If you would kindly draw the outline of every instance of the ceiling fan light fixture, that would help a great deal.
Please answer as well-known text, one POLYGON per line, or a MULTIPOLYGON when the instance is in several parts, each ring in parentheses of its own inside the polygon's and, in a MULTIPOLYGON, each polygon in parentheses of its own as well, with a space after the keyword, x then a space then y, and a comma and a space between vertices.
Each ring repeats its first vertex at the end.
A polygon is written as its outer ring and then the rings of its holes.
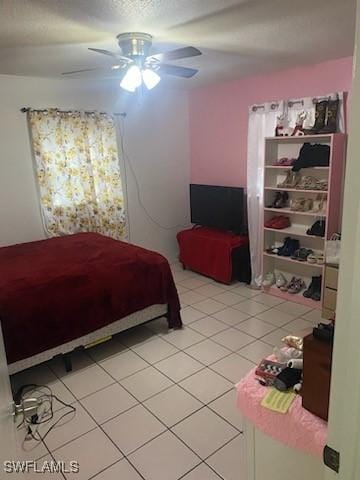
POLYGON ((153 88, 160 82, 161 78, 156 72, 148 68, 145 68, 142 72, 142 78, 144 83, 148 90, 150 90, 153 88))
POLYGON ((130 92, 133 92, 141 85, 142 81, 142 77, 140 68, 136 65, 131 65, 128 69, 126 73, 122 79, 120 83, 120 87, 130 92))

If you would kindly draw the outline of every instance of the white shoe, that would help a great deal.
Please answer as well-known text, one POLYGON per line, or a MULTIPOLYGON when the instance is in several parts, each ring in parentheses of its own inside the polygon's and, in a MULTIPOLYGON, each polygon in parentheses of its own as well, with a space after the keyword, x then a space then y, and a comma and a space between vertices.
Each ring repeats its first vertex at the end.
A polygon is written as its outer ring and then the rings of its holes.
POLYGON ((262 283, 262 286, 265 287, 269 287, 275 284, 275 276, 273 272, 268 272, 270 273, 267 273, 262 283))
POLYGON ((287 280, 286 279, 282 273, 278 273, 277 275, 276 273, 276 285, 279 289, 280 288, 287 284, 287 280))

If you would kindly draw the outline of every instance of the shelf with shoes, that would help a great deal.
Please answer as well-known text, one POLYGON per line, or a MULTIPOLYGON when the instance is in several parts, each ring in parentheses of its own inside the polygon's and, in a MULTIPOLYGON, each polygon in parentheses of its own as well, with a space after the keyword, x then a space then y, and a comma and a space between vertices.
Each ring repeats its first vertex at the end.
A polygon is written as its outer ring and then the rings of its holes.
POLYGON ((310 263, 306 261, 302 261, 296 260, 290 257, 282 256, 276 256, 278 255, 267 253, 266 251, 263 253, 264 257, 272 258, 276 258, 276 260, 288 262, 296 263, 301 265, 305 267, 308 267, 318 269, 323 269, 324 265, 322 264, 314 263, 310 263))
POLYGON ((271 212, 279 214, 290 215, 298 215, 316 217, 321 217, 326 216, 326 212, 317 212, 309 210, 310 211, 300 211, 292 210, 289 208, 279 208, 265 207, 264 210, 266 212, 271 212))
POLYGON ((309 235, 306 233, 309 228, 311 228, 311 225, 305 225, 293 224, 289 227, 281 229, 268 227, 264 227, 264 231, 267 232, 282 233, 280 234, 287 235, 301 237, 309 238, 309 237, 314 240, 324 241, 325 237, 319 236, 315 236, 309 235))
MULTIPOLYGON (((290 166, 282 165, 266 165, 265 167, 266 169, 285 170, 290 170, 293 168, 290 164, 290 166)), ((331 167, 327 166, 318 166, 316 167, 309 167, 308 170, 322 170, 327 171, 331 167)))
POLYGON ((270 273, 283 275, 289 284, 294 276, 302 286, 302 280, 305 286, 297 294, 282 291, 274 285, 267 285, 264 289, 269 293, 287 300, 321 309, 321 290, 315 292, 316 301, 303 295, 312 285, 315 277, 317 284, 325 269, 324 264, 298 260, 289 256, 277 255, 266 251, 273 245, 282 245, 288 236, 298 240, 300 248, 308 249, 321 256, 325 249, 325 240, 340 229, 341 204, 345 156, 346 134, 332 134, 310 135, 294 137, 270 137, 265 140, 264 197, 263 259, 263 277, 270 273), (311 152, 309 164, 301 156, 304 151, 311 152), (317 164, 316 151, 320 152, 322 166, 317 164), (322 145, 315 149, 308 145, 304 148, 304 144, 322 145), (276 217, 284 217, 288 220, 276 222, 276 217), (293 166, 297 165, 297 173, 293 173, 293 166), (323 154, 328 151, 328 160, 323 154), (283 161, 286 165, 277 165, 283 161), (327 188, 319 189, 319 185, 327 188), (274 221, 276 227, 271 226, 274 221))

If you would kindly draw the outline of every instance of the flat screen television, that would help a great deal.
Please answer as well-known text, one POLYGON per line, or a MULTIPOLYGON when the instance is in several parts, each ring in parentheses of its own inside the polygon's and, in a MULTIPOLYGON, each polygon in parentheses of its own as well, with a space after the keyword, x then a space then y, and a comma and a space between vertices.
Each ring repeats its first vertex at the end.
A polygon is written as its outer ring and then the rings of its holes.
POLYGON ((192 223, 198 225, 216 228, 220 230, 231 231, 238 234, 246 232, 246 222, 244 192, 244 188, 238 187, 213 186, 209 185, 190 184, 190 196, 191 218, 192 223))

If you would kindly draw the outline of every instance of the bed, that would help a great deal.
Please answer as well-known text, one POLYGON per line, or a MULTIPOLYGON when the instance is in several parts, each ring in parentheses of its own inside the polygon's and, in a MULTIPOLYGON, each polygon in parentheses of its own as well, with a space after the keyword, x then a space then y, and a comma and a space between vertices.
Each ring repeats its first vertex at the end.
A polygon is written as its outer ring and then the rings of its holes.
POLYGON ((10 374, 47 360, 58 354, 65 354, 80 346, 85 346, 106 337, 161 316, 166 316, 170 328, 181 328, 180 306, 177 292, 168 261, 161 255, 143 248, 94 233, 82 233, 0 248, 0 317, 10 374))

